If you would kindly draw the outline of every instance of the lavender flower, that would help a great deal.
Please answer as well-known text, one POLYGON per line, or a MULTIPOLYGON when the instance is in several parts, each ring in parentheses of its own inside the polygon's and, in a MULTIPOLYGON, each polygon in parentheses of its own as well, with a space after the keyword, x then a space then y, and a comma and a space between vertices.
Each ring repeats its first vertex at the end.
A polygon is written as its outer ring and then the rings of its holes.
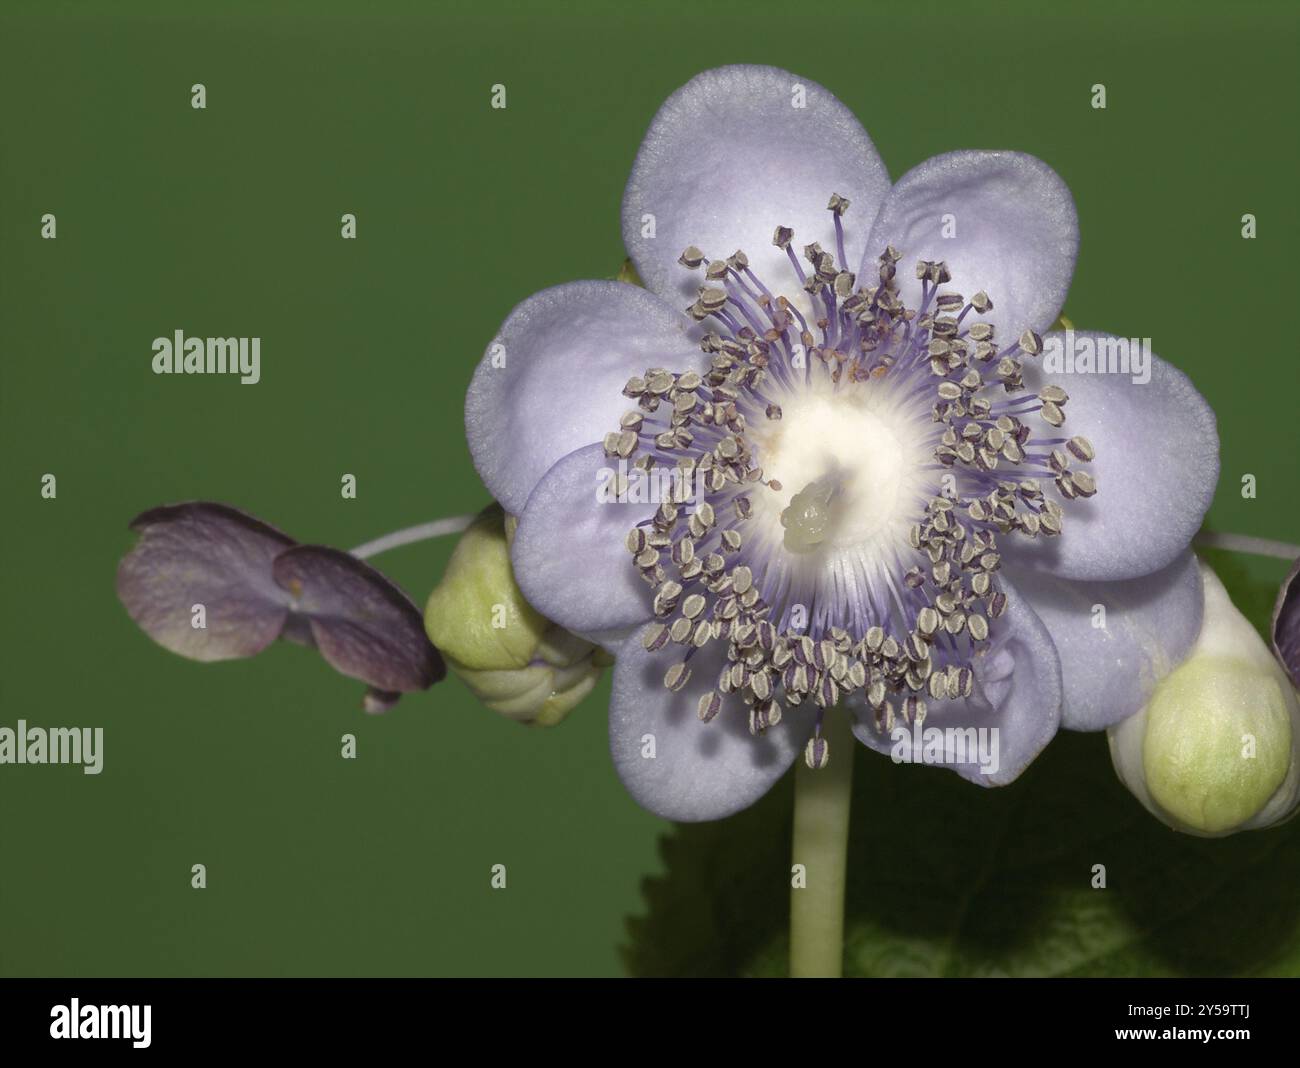
POLYGON ((1117 374, 1059 374, 1041 364, 1073 273, 1078 241, 1076 210, 1065 183, 1043 162, 1018 152, 959 151, 928 159, 892 185, 872 143, 853 115, 823 87, 772 67, 734 66, 704 72, 668 98, 648 129, 623 199, 623 238, 646 288, 590 280, 544 290, 515 307, 484 356, 465 400, 469 447, 486 487, 519 522, 511 553, 519 585, 538 612, 616 655, 610 720, 613 760, 630 793, 648 809, 679 821, 720 818, 753 803, 802 753, 812 768, 831 760, 822 728, 828 715, 849 715, 858 740, 887 753, 914 724, 944 728, 939 759, 981 786, 1013 781, 1061 727, 1101 730, 1137 711, 1197 638, 1202 582, 1188 547, 1211 500, 1219 468, 1214 414, 1181 371, 1154 357, 1144 385, 1117 374), (975 760, 959 744, 966 729, 998 729, 996 765, 975 760), (655 497, 665 471, 691 492, 655 497), (1096 604, 1108 610, 1105 630, 1094 627, 1096 604))

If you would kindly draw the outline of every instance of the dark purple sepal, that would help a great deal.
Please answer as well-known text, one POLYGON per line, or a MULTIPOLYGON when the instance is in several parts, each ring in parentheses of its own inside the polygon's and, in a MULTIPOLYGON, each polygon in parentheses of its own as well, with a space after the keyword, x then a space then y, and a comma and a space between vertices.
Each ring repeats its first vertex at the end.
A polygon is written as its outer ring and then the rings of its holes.
POLYGON ((335 670, 369 684, 362 706, 371 714, 389 710, 404 692, 424 689, 446 676, 445 662, 426 636, 421 613, 403 592, 378 571, 346 552, 321 546, 304 546, 253 516, 221 503, 196 501, 150 509, 136 517, 129 526, 141 537, 117 567, 117 594, 134 622, 159 645, 193 660, 214 661, 254 656, 278 638, 318 650, 335 670))
POLYGON ((381 573, 346 552, 324 546, 302 545, 285 550, 276 557, 271 569, 276 583, 289 594, 292 613, 307 620, 316 645, 324 658, 340 673, 362 680, 376 690, 391 694, 425 689, 445 676, 446 669, 442 658, 426 636, 421 613, 408 597, 381 573))
POLYGON ((209 502, 190 502, 153 508, 138 515, 129 526, 141 536, 117 567, 116 592, 134 622, 159 644, 173 652, 202 662, 254 656, 279 636, 289 615, 289 598, 272 577, 272 564, 278 555, 296 543, 280 531, 231 506, 209 502))
POLYGON ((1274 608, 1271 629, 1272 646, 1275 654, 1295 685, 1300 688, 1300 559, 1298 559, 1281 586, 1274 608))
POLYGON ((401 697, 401 693, 379 690, 369 686, 363 697, 362 707, 365 712, 372 715, 385 713, 395 706, 401 697))

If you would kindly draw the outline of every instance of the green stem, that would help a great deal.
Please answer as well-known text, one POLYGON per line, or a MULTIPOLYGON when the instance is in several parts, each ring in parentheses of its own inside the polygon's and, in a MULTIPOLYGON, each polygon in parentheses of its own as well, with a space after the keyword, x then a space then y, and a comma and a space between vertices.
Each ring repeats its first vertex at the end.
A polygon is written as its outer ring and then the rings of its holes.
POLYGON ((842 974, 845 879, 853 765, 856 747, 847 713, 837 707, 828 711, 823 724, 823 736, 829 745, 829 761, 825 768, 814 772, 801 759, 796 766, 792 864, 803 865, 804 886, 792 875, 791 907, 790 976, 839 978, 842 974))

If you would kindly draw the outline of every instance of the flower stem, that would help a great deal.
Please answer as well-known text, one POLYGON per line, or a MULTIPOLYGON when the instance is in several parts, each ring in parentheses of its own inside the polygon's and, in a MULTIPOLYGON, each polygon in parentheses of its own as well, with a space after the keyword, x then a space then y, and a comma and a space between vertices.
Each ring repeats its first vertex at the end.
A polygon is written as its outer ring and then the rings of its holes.
POLYGON ((856 744, 851 732, 848 713, 836 707, 827 712, 823 725, 823 736, 829 744, 829 761, 823 769, 814 772, 801 759, 796 766, 792 864, 803 865, 804 884, 801 888, 797 876, 792 876, 790 946, 790 976, 839 978, 842 974, 845 880, 852 779, 856 744))
POLYGON ((1204 547, 1213 548, 1292 561, 1300 557, 1300 546, 1251 536, 1220 532, 1203 531, 1194 538, 1194 544, 1204 547))
POLYGON ((472 515, 462 515, 433 521, 392 532, 368 542, 349 551, 355 558, 364 559, 397 547, 450 534, 459 533, 467 528, 476 518, 472 515))

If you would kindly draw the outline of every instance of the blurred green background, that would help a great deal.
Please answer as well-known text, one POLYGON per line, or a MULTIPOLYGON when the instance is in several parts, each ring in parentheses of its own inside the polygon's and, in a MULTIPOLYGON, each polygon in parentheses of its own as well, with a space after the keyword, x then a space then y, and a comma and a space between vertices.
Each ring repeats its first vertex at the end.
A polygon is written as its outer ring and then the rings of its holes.
MULTIPOLYGON (((930 154, 958 147, 1023 149, 1049 161, 1074 190, 1083 246, 1067 311, 1078 326, 1153 337, 1156 352, 1186 369, 1219 413, 1224 471, 1210 521, 1215 528, 1293 541, 1299 538, 1292 287, 1297 230, 1297 17, 1294 3, 766 3, 161 3, 9 3, 0 15, 0 426, 3 444, 2 725, 103 726, 106 770, 96 778, 69 767, 0 767, 0 973, 11 975, 216 974, 618 974, 625 918, 642 910, 641 879, 660 870, 655 839, 670 826, 637 808, 618 785, 606 752, 604 686, 556 730, 534 732, 494 717, 451 680, 377 718, 360 713, 360 686, 333 674, 313 653, 279 644, 253 661, 199 666, 165 653, 133 627, 112 592, 132 515, 157 503, 200 497, 236 503, 300 538, 348 547, 400 526, 477 509, 487 501, 462 440, 462 397, 477 357, 513 304, 565 279, 612 275, 622 259, 618 204, 640 137, 662 98, 701 69, 731 62, 775 63, 822 82, 857 112, 895 178, 930 154), (173 331, 262 337, 262 383, 152 375, 150 340, 173 331), (339 759, 342 733, 358 735, 359 760, 339 759), (342 213, 358 215, 358 240, 339 239, 342 213), (190 890, 190 866, 207 864, 209 889, 190 890), (340 499, 342 473, 358 475, 359 499, 340 499), (489 108, 490 86, 507 85, 509 109, 489 108), (489 889, 494 863, 508 865, 508 890, 489 889), (39 497, 43 473, 58 475, 57 500, 39 497), (1260 237, 1242 241, 1240 217, 1255 213, 1260 237), (39 237, 43 213, 57 215, 57 241, 39 237), (189 106, 194 82, 207 86, 207 110, 189 106), (1089 106, 1095 82, 1107 85, 1107 110, 1089 106), (1238 493, 1245 472, 1258 477, 1257 500, 1238 493)), ((449 540, 396 550, 379 564, 421 604, 452 547, 449 540)), ((940 774, 862 760, 864 775, 940 774)), ((1071 751, 1106 764, 1104 740, 1091 737, 1071 751)), ((1277 583, 1282 565, 1250 561, 1256 580, 1277 583)))

